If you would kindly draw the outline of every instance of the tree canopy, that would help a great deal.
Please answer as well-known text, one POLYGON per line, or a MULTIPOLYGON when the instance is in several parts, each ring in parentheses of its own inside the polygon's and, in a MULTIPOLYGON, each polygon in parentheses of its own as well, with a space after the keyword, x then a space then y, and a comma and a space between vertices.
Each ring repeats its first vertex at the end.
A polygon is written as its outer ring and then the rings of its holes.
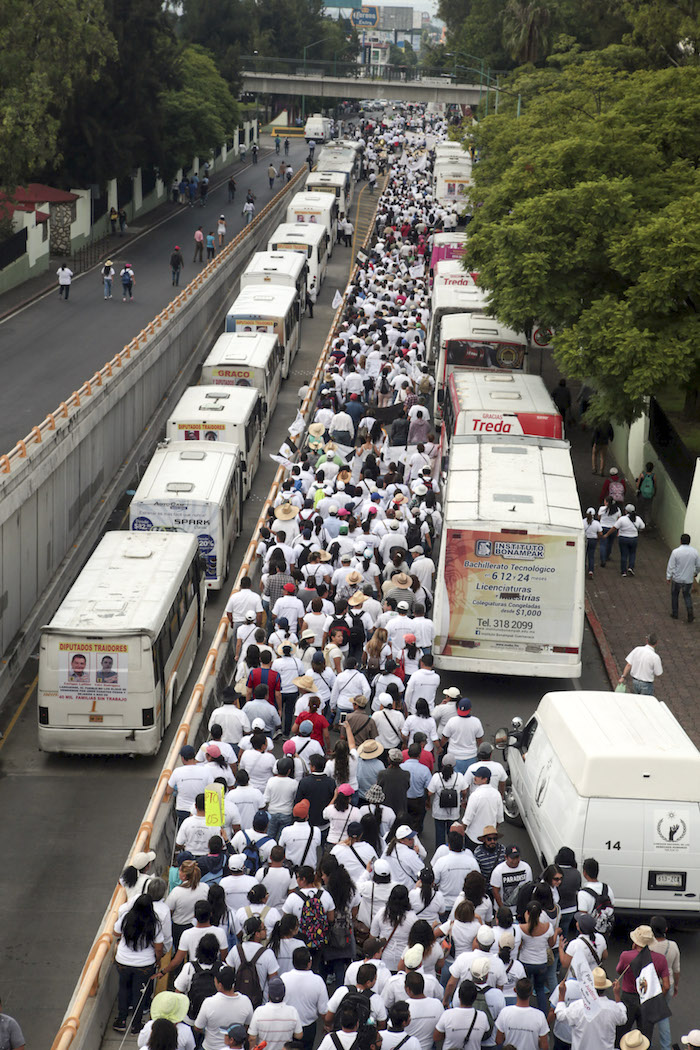
POLYGON ((593 379, 598 391, 592 412, 628 422, 641 412, 646 397, 671 377, 680 385, 697 385, 700 355, 700 67, 621 70, 605 53, 581 57, 560 70, 526 71, 508 79, 509 101, 502 99, 498 114, 481 121, 476 136, 481 159, 474 169, 474 217, 469 227, 468 267, 479 269, 484 285, 491 289, 494 312, 507 324, 526 331, 535 318, 556 328, 555 356, 565 376, 593 379), (522 93, 521 117, 516 116, 515 97, 522 93))

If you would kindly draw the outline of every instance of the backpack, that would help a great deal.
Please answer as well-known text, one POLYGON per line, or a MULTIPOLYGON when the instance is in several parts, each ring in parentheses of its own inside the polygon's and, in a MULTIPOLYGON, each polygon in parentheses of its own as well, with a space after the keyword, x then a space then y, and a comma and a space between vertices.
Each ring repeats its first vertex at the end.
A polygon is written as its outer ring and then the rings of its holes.
POLYGON ((205 999, 216 994, 215 979, 223 965, 218 958, 210 969, 205 969, 196 961, 192 962, 194 973, 191 980, 189 992, 189 1000, 190 1006, 188 1012, 190 1017, 196 1018, 205 999))
POLYGON ((349 644, 351 631, 345 619, 341 618, 335 618, 331 623, 329 627, 328 634, 329 639, 333 631, 342 631, 343 635, 343 644, 349 644))
POLYGON ((419 394, 429 394, 431 391, 431 382, 429 376, 424 375, 419 384, 419 394))
POLYGON ((592 914, 595 921, 595 930, 608 938, 613 930, 615 918, 614 911, 610 898, 608 885, 602 882, 602 891, 598 893, 588 886, 582 886, 581 891, 590 895, 594 901, 594 906, 592 914))
POLYGON ((208 884, 219 884, 226 871, 226 858, 222 856, 222 862, 220 867, 214 869, 210 869, 203 873, 201 877, 200 882, 208 884))
POLYGON ((123 270, 121 276, 122 283, 125 287, 130 284, 133 277, 133 273, 134 272, 127 268, 123 270))
POLYGON ((365 628, 361 614, 350 613, 351 625, 349 629, 349 643, 352 648, 360 648, 364 644, 366 636, 365 628))
POLYGON ((451 810, 457 807, 458 801, 458 793, 455 786, 450 788, 446 787, 444 779, 440 773, 442 785, 442 788, 439 794, 439 806, 443 809, 451 810))
POLYGON ((653 474, 645 473, 642 479, 639 491, 640 496, 646 499, 649 499, 653 498, 655 490, 653 474))
POLYGON ((260 852, 260 847, 266 843, 274 841, 272 836, 266 835, 257 840, 251 840, 245 831, 243 832, 246 842, 246 844, 242 852, 246 858, 244 866, 245 871, 251 875, 255 875, 260 867, 262 862, 260 852))
POLYGON ((406 533, 406 539, 409 551, 414 546, 422 545, 422 538, 420 526, 418 522, 414 521, 409 523, 406 533))
POLYGON ((239 964, 237 968, 233 987, 235 991, 247 996, 250 1000, 254 1008, 261 1006, 263 1001, 263 995, 259 977, 256 966, 257 961, 265 950, 265 945, 260 946, 250 960, 245 956, 240 945, 236 945, 239 958, 239 964))
POLYGON ((327 915, 321 902, 322 891, 319 889, 316 893, 306 896, 300 889, 292 891, 303 900, 303 904, 299 921, 299 934, 310 950, 317 950, 325 946, 328 940, 329 926, 327 915))
POLYGON ((386 374, 383 374, 379 384, 379 393, 386 394, 390 393, 391 389, 390 385, 386 376, 386 374))
POLYGON ((488 1028, 486 1033, 482 1036, 482 1040, 490 1036, 493 1031, 494 1025, 494 1019, 486 1000, 485 989, 477 986, 477 994, 473 1005, 475 1009, 483 1013, 488 1023, 488 1028))
POLYGON ((367 1024, 371 1015, 371 1009, 370 1002, 372 994, 371 989, 366 991, 349 990, 338 1005, 334 1017, 334 1030, 338 1032, 341 1028, 340 1019, 340 1013, 343 1006, 352 1006, 356 1011, 359 1019, 358 1032, 367 1024))
POLYGON ((615 479, 610 482, 608 493, 617 503, 624 501, 625 491, 625 487, 622 481, 615 479))

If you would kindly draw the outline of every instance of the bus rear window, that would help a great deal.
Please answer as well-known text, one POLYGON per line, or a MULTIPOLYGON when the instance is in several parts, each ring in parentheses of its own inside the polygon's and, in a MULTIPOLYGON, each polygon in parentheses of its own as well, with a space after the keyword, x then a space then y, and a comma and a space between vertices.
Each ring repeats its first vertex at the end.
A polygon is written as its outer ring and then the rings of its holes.
POLYGON ((519 344, 495 341, 491 342, 472 340, 447 340, 446 345, 446 364, 456 367, 470 367, 502 369, 522 369, 524 362, 524 347, 519 344))

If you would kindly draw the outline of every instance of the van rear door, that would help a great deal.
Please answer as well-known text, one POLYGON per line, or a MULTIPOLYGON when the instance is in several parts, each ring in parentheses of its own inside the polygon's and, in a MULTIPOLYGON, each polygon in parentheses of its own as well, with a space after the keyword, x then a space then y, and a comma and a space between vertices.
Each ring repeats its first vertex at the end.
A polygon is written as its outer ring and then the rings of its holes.
POLYGON ((589 802, 584 835, 583 857, 596 857, 600 866, 600 880, 608 884, 613 891, 616 910, 639 909, 642 895, 642 875, 644 862, 645 822, 648 803, 641 800, 629 799, 591 798, 589 802))
POLYGON ((647 801, 644 822, 645 852, 642 874, 642 906, 654 912, 688 911, 698 909, 700 898, 700 806, 693 802, 673 802, 647 801))

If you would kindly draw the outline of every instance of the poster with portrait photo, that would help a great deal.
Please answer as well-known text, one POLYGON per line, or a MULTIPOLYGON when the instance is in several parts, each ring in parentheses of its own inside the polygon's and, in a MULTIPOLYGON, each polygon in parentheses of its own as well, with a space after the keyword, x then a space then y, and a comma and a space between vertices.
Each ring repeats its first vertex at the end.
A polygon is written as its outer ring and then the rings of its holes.
POLYGON ((59 642, 59 674, 58 691, 59 699, 96 701, 101 700, 126 700, 128 689, 128 645, 88 642, 79 643, 59 642))

